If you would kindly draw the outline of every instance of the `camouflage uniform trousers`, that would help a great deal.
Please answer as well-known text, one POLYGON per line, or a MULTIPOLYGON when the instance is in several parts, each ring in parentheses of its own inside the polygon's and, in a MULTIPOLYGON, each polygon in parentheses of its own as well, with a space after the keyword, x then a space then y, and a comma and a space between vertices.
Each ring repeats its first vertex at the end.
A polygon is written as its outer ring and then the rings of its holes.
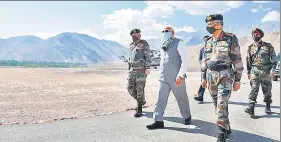
POLYGON ((251 80, 250 78, 251 91, 249 95, 249 103, 256 103, 256 100, 258 95, 260 84, 261 86, 264 97, 264 99, 263 101, 270 104, 272 103, 272 98, 271 100, 272 94, 271 92, 272 88, 272 82, 269 69, 268 71, 258 70, 257 68, 253 67, 251 71, 251 80))
POLYGON ((208 71, 206 75, 207 75, 208 88, 210 92, 212 98, 214 102, 216 110, 216 115, 217 119, 216 124, 221 127, 222 127, 227 130, 231 129, 230 128, 229 116, 228 109, 228 102, 231 95, 233 80, 233 71, 230 69, 226 70, 220 71, 219 72, 215 71, 208 71))
POLYGON ((145 89, 146 79, 147 75, 143 72, 135 71, 129 71, 128 81, 127 85, 127 89, 130 95, 140 104, 144 104, 145 102, 145 89))

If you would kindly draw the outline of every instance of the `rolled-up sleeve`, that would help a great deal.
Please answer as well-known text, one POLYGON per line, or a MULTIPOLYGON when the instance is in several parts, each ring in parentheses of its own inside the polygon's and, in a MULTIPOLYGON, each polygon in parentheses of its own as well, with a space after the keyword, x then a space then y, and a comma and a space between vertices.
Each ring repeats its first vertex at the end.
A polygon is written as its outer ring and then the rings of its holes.
POLYGON ((182 61, 180 71, 179 69, 178 77, 180 77, 184 78, 184 74, 186 74, 188 67, 188 57, 186 46, 185 46, 183 41, 180 41, 178 45, 178 48, 177 49, 182 61))

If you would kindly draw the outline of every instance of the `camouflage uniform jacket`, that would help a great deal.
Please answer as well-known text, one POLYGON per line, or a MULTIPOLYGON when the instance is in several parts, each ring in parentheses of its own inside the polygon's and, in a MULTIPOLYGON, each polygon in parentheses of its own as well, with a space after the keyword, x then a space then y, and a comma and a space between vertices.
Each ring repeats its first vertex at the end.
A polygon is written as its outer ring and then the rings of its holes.
POLYGON ((130 67, 130 71, 137 70, 149 69, 150 67, 151 61, 151 57, 149 45, 145 40, 139 40, 135 42, 132 42, 130 45, 130 57, 129 61, 130 67))
POLYGON ((205 48, 204 57, 202 63, 203 64, 201 70, 203 73, 203 78, 205 77, 206 79, 206 75, 204 77, 204 73, 206 74, 206 62, 211 61, 221 61, 227 66, 233 66, 235 73, 234 71, 235 82, 240 82, 242 76, 243 66, 240 50, 240 45, 239 45, 237 37, 233 34, 222 31, 221 35, 216 39, 213 37, 207 40, 206 46, 205 48))
POLYGON ((274 72, 276 68, 277 64, 277 59, 276 54, 274 48, 270 43, 264 42, 263 41, 259 44, 254 44, 256 43, 251 44, 248 48, 246 60, 247 62, 247 69, 249 75, 253 66, 261 70, 264 70, 274 72))

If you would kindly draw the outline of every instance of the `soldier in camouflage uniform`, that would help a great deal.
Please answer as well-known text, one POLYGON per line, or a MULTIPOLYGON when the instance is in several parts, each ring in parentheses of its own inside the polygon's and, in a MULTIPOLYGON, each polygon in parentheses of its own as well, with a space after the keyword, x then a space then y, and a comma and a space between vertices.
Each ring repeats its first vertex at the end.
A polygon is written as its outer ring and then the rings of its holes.
POLYGON ((151 61, 150 49, 148 43, 144 40, 140 39, 140 32, 142 32, 138 29, 134 29, 129 33, 132 37, 133 42, 130 45, 129 72, 128 80, 127 89, 129 93, 133 98, 137 100, 137 105, 136 110, 135 117, 140 117, 142 114, 142 106, 146 103, 145 98, 145 87, 147 74, 149 74, 150 65, 151 61))
POLYGON ((247 63, 248 79, 250 79, 251 91, 249 95, 249 108, 244 109, 246 110, 244 111, 248 113, 252 116, 254 116, 254 109, 260 85, 261 85, 264 96, 264 100, 263 100, 266 104, 265 112, 267 113, 271 113, 270 105, 272 102, 271 95, 272 97, 271 89, 272 91, 272 78, 277 65, 277 60, 275 51, 273 46, 269 43, 262 41, 262 37, 265 35, 261 29, 255 28, 252 32, 252 36, 255 43, 251 44, 248 48, 248 52, 246 59, 247 63))
MULTIPOLYGON (((244 70, 240 52, 240 48, 237 37, 231 33, 227 33, 222 30, 223 24, 223 16, 219 14, 211 15, 206 17, 205 21, 207 24, 206 30, 211 34, 212 34, 211 38, 207 41, 205 51, 206 55, 203 60, 202 64, 207 68, 206 72, 208 79, 208 87, 211 91, 211 95, 214 101, 215 106, 216 110, 217 118, 216 124, 218 125, 219 129, 218 137, 217 142, 225 142, 227 137, 231 132, 229 119, 228 106, 228 101, 230 97, 232 90, 236 91, 240 89, 240 82, 242 74, 243 68, 244 70), (233 70, 232 65, 234 68, 233 70)), ((202 86, 206 87, 207 82, 205 74, 205 78, 202 82, 202 86)))

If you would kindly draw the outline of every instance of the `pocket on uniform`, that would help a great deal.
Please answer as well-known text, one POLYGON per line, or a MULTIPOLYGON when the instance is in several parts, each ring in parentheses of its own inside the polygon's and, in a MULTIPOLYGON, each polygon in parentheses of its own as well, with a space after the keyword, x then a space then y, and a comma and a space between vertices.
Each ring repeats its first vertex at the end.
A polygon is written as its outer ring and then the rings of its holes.
POLYGON ((136 76, 136 81, 146 81, 146 79, 147 75, 144 73, 138 73, 136 76))
POLYGON ((217 57, 220 58, 228 57, 229 55, 229 48, 225 46, 218 46, 217 49, 217 57))

